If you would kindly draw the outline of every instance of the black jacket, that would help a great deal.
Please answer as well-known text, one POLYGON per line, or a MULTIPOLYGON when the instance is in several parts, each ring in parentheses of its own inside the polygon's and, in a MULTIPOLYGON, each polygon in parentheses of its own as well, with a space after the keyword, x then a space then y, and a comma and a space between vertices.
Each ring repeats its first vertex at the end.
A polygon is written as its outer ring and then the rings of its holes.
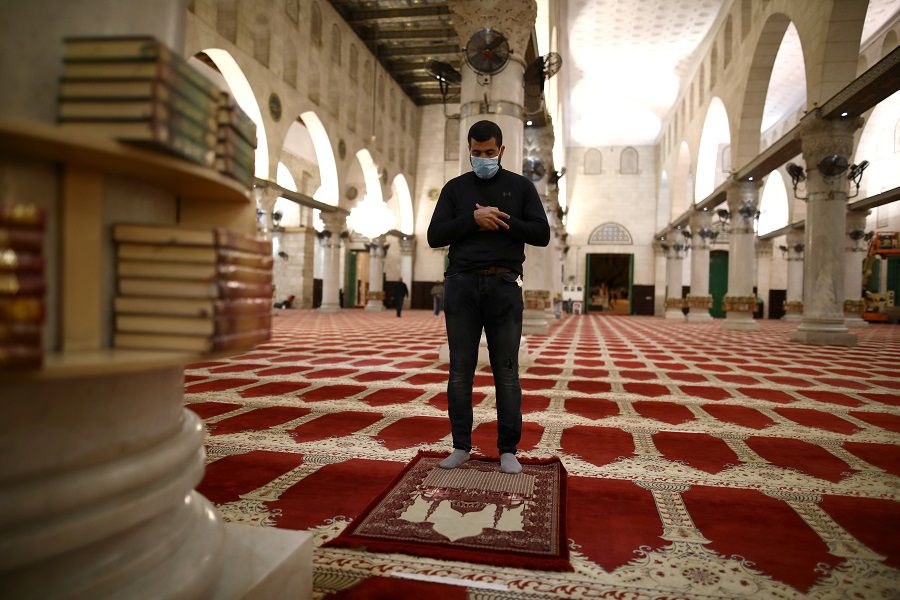
POLYGON ((533 184, 523 176, 512 173, 501 168, 491 179, 481 179, 472 172, 465 173, 447 182, 441 191, 427 234, 429 246, 435 248, 450 245, 447 275, 488 266, 503 266, 521 274, 524 260, 524 244, 548 246, 550 238, 550 228, 539 196, 533 184), (508 230, 480 231, 474 219, 475 203, 484 206, 493 206, 510 215, 508 230))

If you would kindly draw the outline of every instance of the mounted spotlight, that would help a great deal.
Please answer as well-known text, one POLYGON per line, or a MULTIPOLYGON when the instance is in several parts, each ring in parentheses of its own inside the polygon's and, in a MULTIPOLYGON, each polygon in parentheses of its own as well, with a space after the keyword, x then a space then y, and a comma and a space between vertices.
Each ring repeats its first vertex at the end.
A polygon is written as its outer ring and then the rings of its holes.
POLYGON ((800 254, 804 251, 805 247, 803 243, 798 243, 794 245, 793 244, 792 248, 796 254, 800 254))
POLYGON ((719 221, 723 226, 727 224, 732 214, 726 209, 719 209, 715 212, 719 221))
POLYGON ((718 236, 718 232, 708 227, 704 227, 699 230, 698 234, 702 240, 706 241, 709 240, 714 240, 718 236))
POLYGON ((781 245, 777 248, 781 251, 783 258, 786 258, 789 250, 788 246, 784 245, 781 245))
POLYGON ((279 251, 278 254, 279 257, 285 260, 287 260, 289 259, 289 255, 287 253, 283 251, 279 251))
POLYGON ((758 217, 759 213, 752 204, 744 204, 738 209, 738 213, 743 219, 749 220, 758 217))
POLYGON ((868 242, 874 237, 875 233, 874 231, 870 231, 866 233, 864 237, 865 241, 868 242))
POLYGON ((848 198, 854 198, 859 194, 859 190, 864 172, 869 165, 869 161, 864 160, 859 163, 851 165, 848 174, 848 179, 854 183, 856 189, 854 194, 848 198))
POLYGON ((858 242, 865 237, 866 233, 864 230, 859 229, 855 229, 848 232, 848 237, 855 242, 858 242))
POLYGON ((786 165, 786 169, 791 179, 795 198, 802 200, 807 200, 809 196, 804 196, 802 197, 797 194, 797 189, 799 184, 806 180, 806 173, 803 167, 791 162, 786 165))
POLYGON ((824 156, 824 158, 817 164, 817 170, 826 178, 831 178, 839 176, 847 170, 849 166, 847 158, 843 156, 835 154, 824 156))
POLYGON ((282 211, 277 210, 272 212, 272 219, 274 227, 280 227, 280 225, 283 215, 282 211))

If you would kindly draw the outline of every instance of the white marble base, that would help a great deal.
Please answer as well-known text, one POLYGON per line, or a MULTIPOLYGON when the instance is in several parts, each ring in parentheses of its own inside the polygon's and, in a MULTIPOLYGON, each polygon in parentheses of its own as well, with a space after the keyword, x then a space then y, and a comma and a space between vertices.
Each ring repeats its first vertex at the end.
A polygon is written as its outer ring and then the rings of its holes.
POLYGON ((665 319, 674 320, 685 321, 686 318, 684 314, 681 309, 668 309, 665 313, 665 319))
POLYGON ((852 315, 848 316, 845 316, 845 326, 848 328, 864 328, 869 326, 870 324, 858 315, 852 315))
POLYGON ((797 342, 816 345, 829 345, 852 346, 857 345, 857 336, 848 331, 843 318, 837 317, 812 317, 806 316, 798 328, 790 333, 790 339, 797 342))
POLYGON ((222 572, 211 595, 211 600, 279 600, 283 598, 310 598, 312 593, 312 571, 313 535, 304 532, 237 524, 226 524, 225 529, 224 560, 222 572))
MULTIPOLYGON (((522 335, 519 346, 518 361, 520 367, 529 365, 533 361, 528 351, 526 336, 522 335)), ((481 339, 479 345, 477 364, 482 365, 490 364, 489 353, 486 337, 482 332, 481 339)), ((449 364, 450 360, 449 344, 444 341, 439 350, 439 361, 443 363, 449 364)))
POLYGON ((692 310, 687 314, 687 321, 691 323, 707 323, 713 321, 713 317, 709 314, 708 310, 696 312, 692 310))
POLYGON ((535 310, 527 309, 523 311, 523 334, 546 334, 549 330, 548 313, 544 310, 535 310))
POLYGON ((788 322, 798 322, 802 321, 802 314, 798 313, 786 313, 781 320, 788 322))
POLYGON ((366 311, 378 312, 386 310, 381 299, 373 300, 368 301, 364 308, 365 312, 366 311))
POLYGON ((727 313, 726 318, 723 322, 721 327, 723 330, 744 331, 755 331, 759 330, 759 325, 752 317, 752 313, 732 313, 727 313))
POLYGON ((329 313, 334 312, 338 312, 342 310, 340 305, 338 303, 330 304, 323 303, 317 310, 320 312, 329 313))

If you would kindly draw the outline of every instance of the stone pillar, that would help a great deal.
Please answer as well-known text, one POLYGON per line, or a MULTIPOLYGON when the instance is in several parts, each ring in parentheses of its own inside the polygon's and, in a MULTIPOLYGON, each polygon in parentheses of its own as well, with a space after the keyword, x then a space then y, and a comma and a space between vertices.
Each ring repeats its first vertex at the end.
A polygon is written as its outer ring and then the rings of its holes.
POLYGON ((413 271, 415 244, 415 236, 401 238, 400 243, 401 260, 400 269, 402 281, 406 284, 409 291, 409 294, 405 300, 405 306, 410 306, 413 286, 413 271))
POLYGON ((722 325, 723 330, 758 330, 759 326, 753 319, 752 315, 756 308, 756 298, 753 293, 753 279, 755 255, 755 233, 752 229, 758 206, 759 184, 753 181, 738 181, 729 187, 727 193, 727 201, 730 213, 728 289, 724 302, 726 318, 722 325))
POLYGON ((384 269, 384 237, 378 237, 369 244, 369 290, 367 296, 367 302, 364 308, 367 311, 384 311, 383 275, 384 269))
POLYGON ((258 236, 268 240, 272 239, 274 225, 272 215, 276 202, 279 196, 276 191, 265 188, 255 188, 253 191, 256 201, 257 211, 261 211, 260 220, 258 224, 258 236))
POLYGON ((486 78, 476 73, 464 62, 461 70, 462 76, 460 110, 460 173, 471 170, 467 145, 467 133, 472 124, 483 119, 494 121, 499 125, 503 133, 503 144, 506 148, 502 160, 503 168, 520 174, 523 156, 524 89, 522 84, 525 65, 523 59, 536 20, 537 6, 535 0, 508 0, 498 1, 470 0, 451 0, 449 5, 455 28, 460 37, 460 45, 464 47, 471 35, 483 28, 491 28, 501 33, 506 37, 511 51, 508 63, 502 71, 486 78))
POLYGON ((323 212, 321 216, 326 228, 321 235, 320 242, 323 253, 322 292, 322 302, 318 310, 325 312, 336 312, 341 310, 339 292, 341 286, 340 275, 340 261, 341 235, 346 225, 346 212, 323 212))
POLYGON ((803 312, 804 247, 804 231, 795 229, 788 232, 786 236, 787 254, 786 258, 787 264, 787 287, 784 308, 785 313, 781 320, 788 321, 801 321, 803 312))
POLYGON ((808 123, 802 123, 802 148, 807 170, 808 199, 805 226, 805 250, 804 312, 801 324, 790 336, 792 340, 803 343, 852 346, 858 341, 856 335, 849 332, 845 323, 843 310, 845 262, 843 239, 845 235, 847 198, 849 187, 846 171, 835 176, 827 177, 816 167, 829 155, 838 155, 846 160, 852 155, 854 132, 864 123, 862 118, 834 119, 827 120, 817 118, 808 123))
POLYGON ((769 294, 770 288, 773 245, 771 240, 757 240, 756 245, 756 278, 757 296, 763 299, 763 318, 769 318, 769 294))
POLYGON ((282 300, 293 294, 296 298, 294 308, 312 308, 313 278, 313 257, 308 252, 309 245, 308 241, 314 232, 310 233, 305 227, 289 227, 277 234, 280 241, 280 248, 279 252, 284 254, 275 257, 275 283, 277 291, 276 299, 282 300))
POLYGON ((681 238, 681 232, 677 230, 671 230, 667 233, 666 241, 661 244, 666 256, 666 282, 665 319, 685 321, 685 316, 683 312, 684 302, 682 297, 683 279, 683 263, 685 248, 681 238))
POLYGON ((712 298, 709 292, 709 270, 711 229, 711 213, 707 211, 694 211, 690 219, 691 241, 691 273, 690 292, 687 299, 689 310, 687 318, 688 322, 708 322, 713 320, 709 312, 712 305, 712 298))
POLYGON ((866 219, 869 211, 847 211, 846 222, 845 253, 845 272, 844 277, 845 283, 843 308, 845 323, 848 328, 859 328, 868 326, 868 323, 861 318, 865 310, 865 303, 862 297, 863 279, 863 263, 867 255, 868 247, 862 239, 865 233, 866 219))
MULTIPOLYGON (((537 333, 542 334, 547 333, 552 315, 551 293, 554 253, 551 246, 541 247, 525 245, 526 260, 523 266, 524 272, 524 297, 523 334, 537 333)), ((549 171, 552 161, 553 132, 549 126, 539 128, 528 128, 525 132, 525 147, 529 158, 539 160, 549 171)), ((545 176, 534 183, 549 223, 553 223, 555 219, 548 194, 548 183, 545 176)))

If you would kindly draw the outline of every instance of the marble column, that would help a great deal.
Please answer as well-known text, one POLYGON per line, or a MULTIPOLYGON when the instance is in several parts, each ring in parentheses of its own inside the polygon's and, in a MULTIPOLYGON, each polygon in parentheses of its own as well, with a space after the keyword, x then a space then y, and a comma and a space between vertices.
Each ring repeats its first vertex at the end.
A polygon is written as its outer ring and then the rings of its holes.
POLYGON ((385 253, 383 236, 374 240, 368 245, 369 251, 369 288, 367 296, 367 300, 364 310, 369 311, 384 311, 383 275, 384 271, 384 259, 385 253))
POLYGON ((274 276, 276 288, 276 299, 282 300, 291 295, 295 296, 294 308, 308 308, 312 306, 313 277, 313 257, 308 251, 309 246, 308 241, 315 232, 310 233, 305 227, 286 227, 280 232, 275 234, 279 241, 279 255, 275 257, 275 263, 274 276))
POLYGON ((265 188, 255 188, 253 191, 256 201, 258 211, 261 211, 260 219, 258 223, 258 235, 263 238, 268 240, 272 239, 274 229, 274 225, 272 215, 276 202, 279 197, 278 192, 265 188))
POLYGON ((857 344, 857 336, 849 332, 845 323, 843 307, 845 279, 844 239, 846 222, 846 208, 849 185, 846 171, 835 176, 825 177, 818 167, 827 156, 837 155, 847 160, 853 153, 853 134, 863 124, 863 118, 827 119, 816 118, 809 122, 801 122, 802 150, 807 168, 807 184, 808 196, 805 226, 805 251, 804 310, 801 325, 789 335, 793 341, 810 344, 851 346, 857 344))
POLYGON ((691 241, 691 275, 690 290, 687 300, 689 308, 687 319, 691 323, 713 321, 709 311, 712 305, 712 298, 709 292, 709 277, 710 243, 712 230, 711 223, 711 212, 698 210, 693 212, 690 219, 691 241))
POLYGON ((323 212, 321 216, 326 228, 321 234, 320 243, 323 253, 322 292, 322 302, 318 310, 325 312, 336 312, 341 309, 339 291, 341 286, 340 275, 340 261, 341 235, 346 225, 346 212, 323 212))
POLYGON ((401 262, 400 267, 401 279, 406 285, 410 293, 405 300, 405 306, 410 306, 413 286, 413 270, 415 246, 415 236, 405 237, 400 239, 401 262))
POLYGON ((862 296, 863 292, 863 264, 868 252, 868 245, 862 239, 865 233, 866 219, 869 211, 847 211, 846 221, 845 252, 845 272, 844 277, 845 283, 843 308, 845 323, 848 328, 861 328, 870 325, 861 318, 866 306, 862 296))
POLYGON ((665 252, 666 260, 666 286, 665 319, 685 321, 685 316, 683 312, 684 302, 682 297, 683 281, 683 262, 685 249, 680 230, 669 230, 666 237, 666 241, 661 246, 665 252))
POLYGON ((475 72, 464 61, 461 71, 462 77, 460 103, 460 173, 471 170, 467 145, 467 133, 472 124, 483 119, 494 121, 499 125, 503 133, 503 144, 506 148, 502 160, 503 168, 521 174, 523 150, 524 89, 522 85, 525 66, 523 59, 536 21, 537 7, 535 0, 506 0, 502 2, 478 0, 450 0, 449 5, 455 29, 459 33, 460 45, 464 47, 471 35, 483 28, 491 28, 503 34, 509 43, 510 53, 508 62, 503 70, 487 78, 475 72))
POLYGON ((787 287, 784 308, 785 313, 781 320, 788 321, 801 321, 803 312, 804 248, 804 231, 793 229, 786 234, 787 257, 787 287))
POLYGON ((753 279, 755 255, 755 234, 753 227, 758 205, 759 183, 752 181, 740 181, 732 184, 727 191, 727 199, 730 215, 729 257, 728 274, 728 288, 724 303, 726 318, 721 326, 725 330, 759 330, 759 325, 752 318, 756 308, 756 298, 753 293, 753 279))
MULTIPOLYGON (((554 253, 550 245, 543 247, 525 245, 526 260, 524 264, 524 285, 523 296, 524 302, 523 325, 523 334, 545 334, 549 329, 549 323, 553 318, 551 311, 551 293, 554 253)), ((538 160, 549 171, 552 162, 553 132, 551 127, 530 127, 525 130, 524 142, 527 158, 538 160)), ((540 197, 549 223, 553 222, 555 218, 548 193, 548 184, 546 176, 533 183, 540 197)))
POLYGON ((769 318, 769 298, 773 249, 773 245, 771 240, 757 240, 756 245, 756 277, 757 297, 763 299, 763 313, 762 318, 769 318))

